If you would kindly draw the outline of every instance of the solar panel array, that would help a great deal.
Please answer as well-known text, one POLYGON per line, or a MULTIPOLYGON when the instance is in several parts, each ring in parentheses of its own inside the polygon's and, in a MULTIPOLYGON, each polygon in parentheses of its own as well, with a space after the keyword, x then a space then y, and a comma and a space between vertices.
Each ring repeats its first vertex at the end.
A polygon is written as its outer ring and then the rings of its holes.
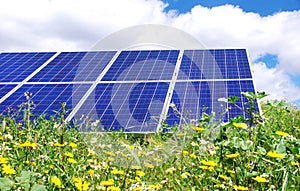
POLYGON ((246 49, 213 49, 211 50, 151 50, 72 52, 0 53, 0 112, 5 111, 7 107, 17 107, 26 101, 25 92, 30 92, 35 105, 33 112, 38 115, 44 114, 48 117, 61 109, 61 103, 65 102, 67 107, 70 111, 66 119, 70 121, 76 120, 78 124, 87 120, 92 121, 99 120, 101 127, 106 130, 123 130, 127 132, 156 132, 160 126, 161 122, 165 121, 170 126, 188 121, 198 120, 204 111, 209 114, 213 111, 217 118, 227 121, 231 118, 238 115, 246 115, 239 107, 245 109, 245 98, 241 97, 241 92, 255 92, 246 49), (236 103, 238 107, 219 101, 220 98, 226 98, 230 96, 237 96, 241 98, 236 103), (229 106, 233 107, 228 112, 224 112, 229 106))

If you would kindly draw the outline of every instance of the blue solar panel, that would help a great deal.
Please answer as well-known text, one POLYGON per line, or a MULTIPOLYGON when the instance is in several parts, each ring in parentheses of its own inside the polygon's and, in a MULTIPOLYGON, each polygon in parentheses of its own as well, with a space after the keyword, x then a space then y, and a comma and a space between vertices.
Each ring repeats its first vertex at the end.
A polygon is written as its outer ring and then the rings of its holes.
POLYGON ((246 50, 242 49, 214 49, 210 50, 187 50, 183 52, 178 50, 152 50, 118 51, 72 52, 65 52, 61 53, 48 63, 47 61, 55 53, 0 53, 0 82, 4 82, 0 86, 0 96, 6 98, 0 105, 0 111, 5 110, 6 106, 16 107, 26 101, 24 93, 31 92, 36 106, 33 112, 37 114, 45 114, 49 116, 60 110, 60 103, 66 102, 68 109, 73 110, 67 118, 77 120, 77 123, 84 122, 80 119, 92 121, 99 119, 104 130, 123 130, 127 132, 154 132, 161 125, 157 124, 165 119, 169 125, 180 124, 190 121, 198 121, 203 112, 209 113, 214 112, 217 119, 227 121, 231 118, 240 115, 246 116, 245 112, 247 100, 242 96, 240 92, 255 92, 254 88, 246 50), (227 98, 231 96, 238 96, 237 107, 232 104, 217 101, 221 98, 227 98), (46 65, 28 81, 22 81, 43 64, 46 65), (11 94, 6 94, 18 84, 20 88, 11 94), (178 113, 169 107, 171 103, 175 103, 178 113), (228 107, 232 108, 227 112, 225 112, 228 107), (12 84, 6 82, 17 82, 12 84), (100 81, 95 81, 103 77, 100 81))
POLYGON ((58 56, 38 73, 30 79, 30 82, 62 82, 83 81, 95 81, 104 68, 109 62, 117 51, 104 51, 102 52, 63 52, 58 56))
POLYGON ((20 106, 27 101, 24 92, 28 92, 32 93, 32 99, 34 103, 34 108, 32 112, 37 115, 42 114, 47 114, 48 117, 52 115, 56 114, 55 111, 61 111, 61 103, 65 102, 67 105, 67 109, 72 109, 77 103, 73 101, 77 100, 79 99, 75 99, 78 95, 78 93, 84 94, 90 86, 89 84, 78 85, 74 84, 25 84, 15 92, 7 99, 1 103, 0 107, 0 111, 3 112, 7 106, 12 107, 16 109, 20 106))
POLYGON ((14 84, 8 84, 6 85, 0 85, 0 98, 1 98, 14 88, 16 85, 14 84))
POLYGON ((123 51, 116 60, 103 78, 102 81, 119 81, 140 80, 171 80, 175 67, 178 57, 179 51, 175 50, 164 50, 160 51, 123 51))
POLYGON ((148 82, 146 83, 110 83, 98 84, 95 90, 82 106, 75 116, 77 119, 83 115, 87 116, 91 119, 100 119, 100 122, 106 130, 119 130, 121 129, 127 132, 151 132, 156 131, 160 114, 161 114, 169 86, 169 83, 157 82, 148 82))
POLYGON ((45 62, 52 57, 55 53, 48 52, 50 53, 2 53, 0 57, 0 82, 21 82, 45 62))

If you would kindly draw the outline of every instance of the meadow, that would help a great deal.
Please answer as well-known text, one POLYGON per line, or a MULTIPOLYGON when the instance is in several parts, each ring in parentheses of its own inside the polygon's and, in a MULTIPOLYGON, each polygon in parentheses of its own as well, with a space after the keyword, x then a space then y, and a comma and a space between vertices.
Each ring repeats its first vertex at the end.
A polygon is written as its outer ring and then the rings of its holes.
MULTIPOLYGON (((265 96, 244 93, 248 100, 248 117, 238 116, 232 119, 227 123, 214 123, 213 115, 204 113, 199 121, 187 123, 183 125, 171 128, 164 124, 164 128, 169 130, 146 135, 135 135, 122 132, 96 133, 81 133, 79 126, 71 127, 64 119, 66 112, 62 103, 62 112, 47 119, 43 116, 35 116, 32 109, 34 100, 30 99, 19 108, 8 108, 0 117, 0 185, 1 191, 17 190, 33 191, 56 190, 102 190, 109 191, 128 190, 132 191, 147 190, 175 190, 192 191, 201 190, 205 191, 213 190, 286 191, 300 191, 300 110, 282 101, 262 102, 262 113, 257 112, 253 105, 255 100, 265 96)), ((227 101, 233 104, 238 98, 233 97, 227 101)), ((91 123, 91 127, 98 127, 99 121, 91 123)))

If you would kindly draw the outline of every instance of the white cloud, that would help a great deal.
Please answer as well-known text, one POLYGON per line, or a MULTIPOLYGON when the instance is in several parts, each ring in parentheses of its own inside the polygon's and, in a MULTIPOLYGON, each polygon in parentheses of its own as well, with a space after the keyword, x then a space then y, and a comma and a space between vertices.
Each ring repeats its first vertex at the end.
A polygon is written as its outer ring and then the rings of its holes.
POLYGON ((209 48, 243 47, 247 48, 252 62, 260 56, 268 53, 277 55, 279 59, 279 65, 274 69, 269 69, 261 63, 253 65, 258 89, 271 93, 274 98, 283 98, 294 100, 299 97, 299 89, 288 79, 288 74, 300 75, 300 37, 300 11, 288 12, 279 12, 271 16, 263 17, 257 14, 244 12, 241 8, 230 5, 215 7, 211 9, 196 5, 190 12, 178 15, 175 11, 165 13, 164 8, 168 5, 158 0, 25 0, 0 0, 0 51, 60 51, 87 50, 102 38, 113 32, 130 26, 142 24, 164 24, 176 27, 190 33, 202 42, 209 48))

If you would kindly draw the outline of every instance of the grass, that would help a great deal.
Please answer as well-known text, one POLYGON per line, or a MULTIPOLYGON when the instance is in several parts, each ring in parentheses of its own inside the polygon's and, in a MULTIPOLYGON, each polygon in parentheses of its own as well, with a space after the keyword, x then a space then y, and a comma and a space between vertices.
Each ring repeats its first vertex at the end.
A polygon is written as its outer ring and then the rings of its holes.
POLYGON ((0 116, 1 121, 0 132, 0 185, 1 191, 12 190, 110 190, 217 190, 281 190, 296 191, 300 190, 300 111, 284 102, 267 102, 262 105, 262 114, 260 115, 253 109, 253 100, 259 98, 251 94, 245 94, 249 101, 249 118, 237 117, 225 124, 211 124, 211 115, 205 115, 197 122, 174 128, 168 133, 161 132, 139 137, 121 132, 102 133, 81 133, 75 128, 70 127, 64 120, 65 111, 48 119, 41 115, 33 120, 31 110, 32 103, 30 99, 19 109, 15 110, 10 108, 5 114, 0 116), (22 122, 17 121, 21 116, 22 122))

